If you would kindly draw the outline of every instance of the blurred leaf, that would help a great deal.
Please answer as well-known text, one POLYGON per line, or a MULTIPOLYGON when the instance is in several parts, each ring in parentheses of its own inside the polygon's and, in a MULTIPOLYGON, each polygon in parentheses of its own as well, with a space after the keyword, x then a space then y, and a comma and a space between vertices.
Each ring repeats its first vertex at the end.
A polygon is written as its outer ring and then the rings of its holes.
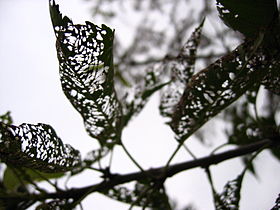
POLYGON ((185 140, 206 122, 236 100, 248 90, 252 88, 262 80, 269 70, 270 64, 274 59, 265 53, 262 48, 255 49, 256 45, 250 42, 245 42, 236 49, 221 58, 203 70, 194 75, 186 86, 184 93, 176 107, 174 108, 174 112, 170 124, 172 128, 177 135, 180 141, 185 140))
MULTIPOLYGON (((231 125, 231 130, 227 131, 228 139, 228 144, 240 145, 244 145, 259 141, 265 139, 274 139, 277 141, 279 134, 279 130, 275 120, 274 115, 260 116, 256 119, 250 114, 250 109, 248 101, 241 102, 243 103, 238 103, 234 106, 226 110, 226 115, 231 125)), ((273 147, 269 149, 276 158, 280 161, 280 152, 278 147, 273 147)), ((252 164, 251 172, 254 173, 253 166, 252 164)))
POLYGON ((217 4, 217 8, 219 12, 221 18, 225 24, 234 30, 238 31, 245 35, 246 38, 252 37, 256 37, 260 30, 264 30, 268 28, 271 24, 274 18, 276 18, 278 14, 277 4, 276 0, 216 0, 217 4))
POLYGON ((15 210, 13 209, 20 210, 24 210, 29 209, 29 207, 33 205, 36 202, 32 200, 22 201, 15 199, 7 199, 9 198, 1 199, 0 197, 0 200, 1 204, 0 202, 1 207, 0 205, 0 210, 15 210))
POLYGON ((251 143, 260 139, 260 134, 259 123, 250 115, 249 110, 248 104, 249 103, 245 102, 244 103, 240 103, 226 110, 226 114, 228 118, 229 116, 229 121, 232 125, 232 127, 229 134, 228 143, 233 144, 239 145, 243 145, 251 143))
POLYGON ((78 174, 84 170, 90 167, 95 163, 99 161, 106 156, 109 152, 108 148, 104 147, 102 147, 99 149, 88 152, 86 156, 78 167, 76 167, 72 172, 71 170, 72 175, 74 175, 78 174))
POLYGON ((215 206, 216 210, 239 210, 239 202, 241 197, 240 193, 242 184, 242 182, 244 175, 244 171, 243 173, 239 175, 236 179, 230 181, 226 184, 222 193, 214 195, 215 202, 215 206))
POLYGON ((278 197, 275 202, 275 206, 270 210, 279 210, 280 208, 280 195, 279 193, 278 197))
POLYGON ((57 51, 60 69, 60 75, 62 87, 65 94, 71 103, 82 116, 84 121, 85 127, 90 136, 97 139, 102 146, 111 147, 120 142, 121 131, 123 126, 121 122, 122 114, 121 106, 117 98, 114 88, 114 83, 113 79, 114 75, 113 60, 113 46, 114 32, 108 27, 104 25, 100 27, 87 21, 85 25, 76 25, 67 17, 62 17, 58 6, 54 1, 50 1, 50 11, 54 29, 57 40, 57 51))
POLYGON ((184 91, 186 85, 192 76, 193 75, 196 61, 196 53, 200 42, 202 29, 203 27, 204 19, 201 24, 196 28, 187 42, 181 50, 176 60, 173 61, 166 64, 165 71, 170 72, 171 74, 171 80, 170 84, 163 88, 162 93, 160 107, 160 114, 166 117, 171 117, 173 112, 174 112, 174 108, 179 101, 184 91))
POLYGON ((168 197, 163 187, 158 187, 152 183, 146 184, 137 182, 135 185, 133 190, 128 189, 127 187, 121 186, 117 186, 111 189, 106 192, 104 192, 105 195, 115 200, 116 200, 133 205, 144 207, 148 207, 154 210, 163 210, 161 209, 167 210, 171 209, 169 202, 168 197))
POLYGON ((80 156, 79 151, 73 149, 70 145, 66 144, 64 145, 60 138, 56 134, 54 130, 51 126, 44 124, 30 125, 32 124, 23 124, 19 126, 7 125, 0 122, 0 154, 1 160, 8 164, 15 166, 37 169, 38 171, 45 172, 53 173, 69 171, 80 164, 80 156))
POLYGON ((36 210, 50 210, 57 209, 55 210, 66 209, 64 210, 69 209, 76 209, 71 205, 71 201, 69 201, 65 199, 56 199, 42 203, 36 207, 36 210))
MULTIPOLYGON (((63 176, 65 174, 63 173, 45 173, 37 171, 35 172, 34 170, 30 169, 22 169, 19 174, 20 176, 19 178, 18 175, 14 173, 14 171, 8 166, 4 172, 3 179, 4 186, 9 190, 14 190, 22 184, 21 180, 24 184, 28 184, 28 180, 34 181, 35 182, 45 181, 49 179, 59 178, 63 176), (26 179, 26 175, 28 178, 28 179, 27 181, 26 179)), ((13 169, 16 170, 18 169, 13 169)))
POLYGON ((11 116, 9 111, 7 112, 3 115, 0 115, 0 123, 5 123, 3 124, 11 125, 13 122, 13 120, 11 116))
POLYGON ((280 60, 279 58, 276 62, 272 63, 272 67, 267 75, 262 82, 266 89, 270 90, 271 92, 275 94, 280 95, 280 78, 279 74, 280 70, 280 60))
POLYGON ((123 124, 126 126, 130 119, 131 120, 133 116, 135 116, 140 113, 143 108, 146 104, 151 96, 156 92, 164 87, 170 83, 168 82, 162 82, 159 71, 157 71, 153 67, 151 71, 150 68, 146 73, 143 79, 136 87, 135 90, 131 96, 130 94, 131 100, 129 99, 129 95, 127 94, 123 100, 124 113, 123 124))

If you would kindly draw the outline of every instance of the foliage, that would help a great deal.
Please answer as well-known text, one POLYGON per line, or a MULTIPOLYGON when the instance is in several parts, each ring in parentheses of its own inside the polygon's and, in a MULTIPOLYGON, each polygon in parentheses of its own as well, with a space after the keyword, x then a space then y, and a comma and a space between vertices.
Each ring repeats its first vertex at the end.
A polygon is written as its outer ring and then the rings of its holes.
POLYGON ((251 37, 255 37, 260 31, 265 30, 269 27, 275 17, 276 19, 278 15, 277 2, 274 0, 266 0, 268 1, 261 0, 257 0, 254 2, 254 6, 252 6, 252 1, 248 0, 217 0, 217 6, 220 16, 224 23, 234 30, 238 31, 245 35, 247 38, 251 37))
POLYGON ((114 73, 113 64, 112 44, 114 39, 112 30, 106 26, 99 27, 87 21, 85 25, 74 25, 70 18, 64 17, 60 14, 58 5, 52 2, 50 9, 53 25, 57 39, 57 47, 58 57, 60 64, 60 69, 61 83, 65 94, 72 104, 82 116, 85 122, 85 127, 90 135, 98 140, 103 145, 119 143, 121 128, 121 108, 114 89, 113 80, 114 73))
POLYGON ((132 205, 130 206, 136 206, 149 207, 155 210, 160 209, 167 209, 165 210, 171 209, 167 194, 166 193, 164 188, 156 183, 151 182, 141 183, 137 182, 135 185, 133 190, 129 190, 128 188, 120 186, 115 187, 106 192, 105 195, 116 200, 130 204, 132 205))
MULTIPOLYGON (((100 148, 90 151, 86 157, 82 159, 78 150, 62 142, 52 127, 43 123, 14 125, 9 112, 0 117, 0 157, 5 169, 0 187, 0 207, 25 209, 39 201, 38 209, 71 209, 80 204, 83 199, 91 193, 98 192, 110 198, 129 204, 131 209, 135 206, 154 209, 175 209, 165 189, 166 179, 182 171, 199 166, 206 169, 213 194, 216 209, 238 209, 241 196, 242 182, 247 168, 255 174, 253 159, 267 146, 279 161, 279 126, 276 118, 280 108, 275 105, 280 92, 279 83, 279 48, 280 40, 279 36, 280 26, 276 0, 257 0, 254 5, 250 0, 217 0, 217 6, 221 19, 232 29, 244 34, 244 41, 233 50, 229 50, 215 60, 206 60, 207 66, 199 71, 195 71, 199 58, 198 49, 203 51, 206 39, 203 30, 205 19, 198 24, 187 41, 183 41, 186 31, 195 21, 178 21, 174 12, 170 13, 170 19, 175 28, 176 36, 168 41, 164 39, 167 35, 145 26, 139 27, 139 33, 125 53, 120 53, 121 45, 115 38, 115 31, 104 24, 99 26, 86 20, 85 25, 75 24, 68 16, 63 16, 54 0, 50 0, 50 14, 56 39, 56 46, 61 84, 65 95, 83 119, 85 128, 89 135, 100 143, 100 148), (160 113, 169 120, 168 124, 174 132, 178 146, 164 166, 156 169, 144 170, 128 151, 122 141, 122 130, 144 107, 152 95, 160 91, 160 113), (219 155, 198 159, 188 150, 195 159, 182 165, 171 165, 172 160, 187 139, 197 131, 207 122, 221 112, 231 127, 227 131, 228 138, 225 143, 240 146, 235 150, 226 152, 219 155), (245 168, 237 178, 227 183, 222 193, 217 193, 212 180, 209 166, 233 157, 237 157, 246 154, 243 160, 245 168), (115 174, 110 171, 111 162, 105 167, 101 167, 101 161, 110 153, 112 158, 113 148, 120 146, 139 169, 139 173, 125 174, 115 174), (88 169, 101 173, 102 182, 85 187, 62 190, 49 179, 64 177, 70 178, 88 169), (259 115, 257 97, 262 86, 266 88, 265 99, 269 101, 265 110, 267 115, 259 115), (156 57, 150 49, 165 45, 169 46, 166 54, 162 53, 162 57, 156 57), (42 181, 46 181, 56 189, 51 193, 37 185, 42 181), (140 72, 134 73, 127 70, 134 66, 140 72), (125 184, 134 180, 132 189, 125 184), (146 53, 146 60, 137 59, 146 53)), ((113 12, 103 13, 101 1, 96 11, 110 18, 117 14, 113 12)), ((162 8, 165 3, 150 1, 151 10, 162 8)), ((181 1, 176 1, 171 9, 176 10, 180 7, 181 1)), ((207 17, 208 3, 205 3, 203 15, 207 17)), ((143 7, 140 1, 134 5, 136 10, 143 7)), ((277 198, 275 209, 280 205, 277 198)))
POLYGON ((20 167, 25 167, 39 170, 45 172, 63 172, 71 169, 76 166, 80 164, 80 159, 79 152, 71 147, 70 145, 64 145, 61 140, 56 134, 52 127, 48 125, 44 124, 30 125, 32 124, 23 124, 19 126, 7 125, 1 122, 0 126, 1 138, 1 147, 0 154, 1 160, 9 164, 20 167))
POLYGON ((215 204, 216 210, 237 210, 239 209, 240 193, 242 180, 244 176, 244 174, 243 174, 241 175, 240 175, 235 179, 231 181, 230 181, 225 185, 224 190, 221 194, 215 194, 214 196, 215 200, 215 204))

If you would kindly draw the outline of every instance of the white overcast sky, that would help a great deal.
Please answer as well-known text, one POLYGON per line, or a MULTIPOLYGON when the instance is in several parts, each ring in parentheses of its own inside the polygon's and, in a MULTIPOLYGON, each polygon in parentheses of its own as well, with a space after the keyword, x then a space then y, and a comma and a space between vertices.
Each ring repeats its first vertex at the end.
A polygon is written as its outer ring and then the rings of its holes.
MULTIPOLYGON (((35 124, 39 122, 49 124, 53 127, 64 142, 70 144, 81 151, 83 155, 88 151, 97 147, 97 143, 87 135, 84 130, 82 120, 79 115, 68 101, 61 90, 58 72, 58 65, 55 47, 55 39, 49 15, 48 0, 0 0, 0 60, 1 64, 0 77, 0 115, 10 110, 16 124, 27 123, 35 124)), ((159 117, 157 106, 157 97, 153 97, 151 101, 140 116, 135 119, 124 132, 124 140, 131 152, 144 168, 154 167, 163 165, 176 146, 171 132, 168 127, 163 124, 164 120, 159 117)), ((259 173, 259 180, 255 179, 248 173, 245 180, 247 184, 242 192, 244 196, 241 202, 241 209, 245 210, 252 209, 257 210, 270 209, 280 191, 280 166, 274 159, 270 159, 269 153, 265 152, 256 160, 261 163, 257 169, 259 173)), ((211 193, 203 170, 197 169, 182 173, 167 181, 167 189, 172 198, 179 202, 180 206, 193 202, 199 210, 209 210, 213 209, 211 193)), ((86 20, 92 20, 89 11, 89 4, 81 0, 57 0, 63 13, 67 15, 77 23, 82 23, 86 20)), ((213 167, 213 171, 219 192, 227 180, 232 179, 240 172, 240 162, 232 159, 217 167, 213 167), (233 164, 238 165, 233 168, 233 164)), ((127 206, 98 195, 90 195, 84 203, 84 209, 106 210, 111 209, 128 209, 127 206)), ((135 171, 135 167, 121 151, 118 149, 114 157, 113 170, 120 173, 135 171)), ((97 176, 88 173, 83 176, 74 178, 71 183, 75 186, 84 185, 95 183, 99 180, 97 176)), ((194 151, 198 150, 198 156, 206 155, 207 150, 195 141, 190 140, 189 145, 194 151)), ((183 161, 189 158, 183 151, 176 156, 176 161, 183 161)), ((117 27, 116 33, 121 33, 122 29, 117 27)))

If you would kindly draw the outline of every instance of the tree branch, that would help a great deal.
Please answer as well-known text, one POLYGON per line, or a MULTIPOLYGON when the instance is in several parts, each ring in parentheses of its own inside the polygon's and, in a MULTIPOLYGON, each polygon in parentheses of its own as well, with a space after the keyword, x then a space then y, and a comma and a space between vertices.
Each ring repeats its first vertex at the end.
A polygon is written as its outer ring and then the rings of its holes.
POLYGON ((260 141, 250 144, 238 147, 238 148, 217 154, 213 154, 205 157, 194 160, 176 164, 170 166, 166 172, 164 167, 166 166, 147 170, 143 172, 136 172, 122 175, 118 174, 112 174, 112 178, 104 181, 100 183, 85 187, 81 188, 73 188, 69 190, 45 194, 31 194, 26 195, 18 194, 14 194, 0 195, 0 199, 3 198, 7 199, 28 200, 32 199, 37 200, 44 200, 50 198, 58 198, 63 199, 72 198, 77 199, 82 196, 86 194, 87 195, 94 192, 105 192, 115 186, 133 181, 139 181, 147 179, 156 179, 172 177, 173 176, 180 172, 198 167, 205 168, 219 163, 229 159, 238 157, 260 150, 258 149, 270 148, 280 145, 280 136, 275 139, 268 139, 260 141), (151 175, 150 177, 147 177, 147 173, 151 175))

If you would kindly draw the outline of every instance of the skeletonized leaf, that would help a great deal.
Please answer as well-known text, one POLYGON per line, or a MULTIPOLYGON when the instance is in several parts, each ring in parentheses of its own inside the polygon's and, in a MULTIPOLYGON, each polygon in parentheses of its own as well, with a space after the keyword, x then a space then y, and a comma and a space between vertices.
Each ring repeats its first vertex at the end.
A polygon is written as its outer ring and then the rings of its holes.
POLYGON ((80 164, 80 153, 69 145, 67 144, 63 144, 61 140, 56 134, 54 130, 51 126, 44 124, 30 125, 32 124, 23 124, 19 126, 7 125, 3 123, 0 123, 0 156, 1 160, 5 162, 14 166, 24 167, 29 168, 36 169, 39 171, 52 173, 59 172, 63 172, 71 170, 76 167, 80 164))
POLYGON ((148 184, 145 184, 137 182, 135 185, 133 190, 128 189, 127 187, 121 186, 117 186, 108 190, 107 192, 104 192, 105 195, 115 200, 116 200, 133 205, 144 207, 149 207, 154 210, 160 210, 162 209, 167 210, 171 209, 168 198, 168 196, 165 191, 164 188, 159 188, 155 186, 152 186, 148 184))
POLYGON ((71 171, 73 176, 74 175, 79 174, 79 173, 93 165, 95 163, 99 161, 103 158, 109 153, 109 149, 105 147, 102 147, 99 149, 88 152, 86 156, 82 161, 80 165, 72 171, 71 171))
POLYGON ((44 210, 61 209, 75 209, 72 204, 70 200, 64 199, 53 199, 55 200, 51 200, 40 204, 36 207, 36 210, 44 210))
POLYGON ((245 42, 233 51, 219 59, 208 67, 194 75, 188 83, 180 100, 173 114, 170 124, 172 128, 177 135, 178 140, 182 141, 186 139, 206 122, 217 114, 237 99, 256 84, 259 84, 271 67, 272 58, 263 52, 262 48, 259 47, 256 52, 252 53, 256 46, 250 42, 245 42))
POLYGON ((238 31, 245 35, 247 38, 252 37, 256 37, 259 31, 268 28, 271 24, 273 20, 278 14, 277 4, 276 0, 253 0, 255 1, 249 0, 216 0, 217 4, 217 8, 219 12, 220 16, 224 23, 234 30, 238 31))
POLYGON ((115 92, 113 78, 114 74, 113 63, 113 44, 114 32, 108 27, 104 25, 100 27, 87 21, 84 25, 76 25, 66 16, 63 17, 54 1, 50 1, 50 12, 57 41, 57 49, 60 71, 60 75, 62 87, 65 94, 71 103, 82 116, 84 121, 85 127, 90 136, 99 140, 102 146, 112 147, 114 144, 119 143, 119 139, 122 128, 121 118, 122 114, 121 107, 115 92))
POLYGON ((148 100, 153 94, 161 89, 168 84, 170 83, 168 82, 162 82, 160 78, 160 73, 156 68, 152 68, 147 71, 143 79, 140 83, 136 85, 135 89, 131 95, 133 95, 129 97, 129 94, 126 95, 123 101, 124 113, 123 125, 125 126, 133 116, 135 116, 141 112, 141 111, 148 101, 148 100))
POLYGON ((163 116, 167 117, 171 117, 174 110, 174 108, 179 101, 184 91, 186 85, 192 76, 193 75, 195 66, 197 49, 200 41, 202 28, 204 23, 204 19, 197 29, 195 29, 191 36, 177 57, 177 59, 172 62, 166 64, 165 70, 171 73, 171 80, 170 84, 163 88, 162 93, 160 107, 160 111, 163 116))
POLYGON ((271 63, 271 68, 268 74, 264 79, 262 82, 262 83, 265 87, 265 88, 269 90, 275 94, 280 95, 280 73, 279 75, 280 69, 280 63, 279 59, 271 63))
POLYGON ((214 195, 215 202, 215 206, 216 210, 239 210, 239 202, 241 197, 240 194, 242 183, 243 178, 244 176, 244 172, 235 179, 230 181, 226 184, 222 193, 214 195))

